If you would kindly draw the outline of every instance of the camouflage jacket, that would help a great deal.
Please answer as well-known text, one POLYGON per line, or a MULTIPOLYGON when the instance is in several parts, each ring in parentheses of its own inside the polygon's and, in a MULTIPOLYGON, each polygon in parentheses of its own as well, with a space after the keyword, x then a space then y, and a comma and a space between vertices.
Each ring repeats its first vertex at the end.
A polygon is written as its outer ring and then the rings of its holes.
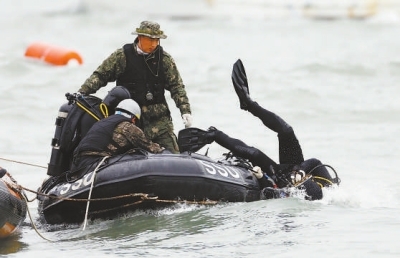
MULTIPOLYGON (((139 148, 143 149, 152 153, 158 153, 162 152, 163 148, 161 148, 159 144, 153 142, 147 139, 142 130, 134 124, 130 122, 125 121, 118 124, 114 130, 113 135, 113 140, 121 147, 127 146, 127 145, 131 144, 132 148, 139 148)), ((104 151, 100 152, 96 151, 85 151, 80 155, 94 155, 107 156, 111 156, 117 151, 117 147, 110 142, 107 147, 108 151, 104 151)))
MULTIPOLYGON (((113 140, 121 146, 124 146, 128 144, 128 140, 135 148, 141 148, 150 152, 155 153, 160 153, 163 149, 156 143, 154 143, 146 138, 144 132, 138 127, 134 124, 129 122, 123 122, 118 124, 114 131, 113 136, 113 140)), ((111 150, 116 147, 111 144, 107 147, 111 150)))
MULTIPOLYGON (((103 62, 84 83, 78 91, 88 94, 94 93, 102 87, 106 86, 108 82, 114 82, 124 71, 126 67, 126 57, 123 48, 120 48, 115 51, 107 58, 103 62)), ((162 58, 166 81, 165 90, 170 91, 171 97, 179 109, 181 114, 191 113, 191 109, 185 88, 181 77, 174 60, 165 50, 162 58)), ((151 107, 145 108, 142 107, 142 112, 153 112, 151 107)), ((157 111, 161 107, 154 107, 157 111)), ((135 52, 136 50, 136 45, 134 44, 135 52)))

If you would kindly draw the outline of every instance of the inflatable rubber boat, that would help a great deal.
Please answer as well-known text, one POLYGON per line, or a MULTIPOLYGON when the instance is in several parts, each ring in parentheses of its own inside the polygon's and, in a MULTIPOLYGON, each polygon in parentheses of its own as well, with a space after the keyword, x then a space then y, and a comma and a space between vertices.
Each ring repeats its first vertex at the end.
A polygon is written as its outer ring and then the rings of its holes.
POLYGON ((50 177, 42 186, 40 190, 42 195, 38 194, 39 206, 39 212, 47 223, 53 224, 66 223, 78 223, 83 221, 85 217, 96 218, 111 218, 116 215, 130 210, 162 207, 182 201, 191 203, 232 202, 246 202, 260 200, 260 187, 256 179, 249 170, 227 159, 216 161, 206 156, 195 153, 188 152, 180 154, 153 154, 140 150, 136 150, 132 153, 113 157, 106 160, 96 169, 76 178, 66 173, 59 177, 50 177))
POLYGON ((16 184, 15 180, 7 173, 4 173, 0 179, 0 239, 7 237, 16 232, 26 218, 27 206, 22 191, 15 188, 16 184))

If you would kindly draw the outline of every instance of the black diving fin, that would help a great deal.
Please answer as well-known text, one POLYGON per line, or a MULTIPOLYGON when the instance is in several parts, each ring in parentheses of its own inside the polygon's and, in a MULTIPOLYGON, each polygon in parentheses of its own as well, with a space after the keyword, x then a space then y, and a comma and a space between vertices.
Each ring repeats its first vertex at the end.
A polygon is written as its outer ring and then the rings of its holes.
POLYGON ((204 130, 198 128, 192 127, 191 127, 180 130, 178 134, 178 143, 180 152, 182 153, 186 151, 192 152, 196 152, 206 145, 207 144, 211 143, 206 137, 208 132, 204 130))
POLYGON ((239 58, 234 64, 233 67, 232 76, 231 76, 234 88, 239 98, 240 104, 240 108, 244 110, 248 110, 248 103, 252 101, 250 97, 247 76, 242 62, 239 58))

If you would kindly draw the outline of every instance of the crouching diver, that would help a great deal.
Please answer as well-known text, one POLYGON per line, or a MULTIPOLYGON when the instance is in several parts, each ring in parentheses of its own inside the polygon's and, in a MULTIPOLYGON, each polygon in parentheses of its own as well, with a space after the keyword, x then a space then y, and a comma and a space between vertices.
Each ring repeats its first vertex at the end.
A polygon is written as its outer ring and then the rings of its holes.
POLYGON ((101 159, 108 156, 112 156, 125 153, 130 150, 136 148, 140 148, 153 153, 160 153, 165 149, 158 144, 153 142, 146 138, 143 131, 135 124, 140 120, 141 110, 138 104, 133 99, 125 99, 119 103, 115 109, 115 114, 96 122, 90 129, 84 138, 80 142, 74 151, 73 160, 71 168, 72 175, 82 168, 83 173, 95 167, 101 159))
POLYGON ((61 176, 70 169, 74 150, 90 129, 97 121, 114 114, 116 106, 123 100, 131 98, 128 90, 121 86, 116 86, 108 92, 107 96, 103 100, 95 96, 65 93, 65 95, 68 101, 61 106, 58 112, 58 116, 55 123, 56 126, 54 136, 51 142, 52 149, 48 168, 47 175, 55 177, 61 176))
POLYGON ((230 150, 235 156, 247 159, 254 165, 253 172, 259 182, 265 199, 281 197, 282 193, 278 188, 295 186, 301 189, 305 189, 307 200, 315 200, 322 199, 323 195, 321 187, 330 186, 335 183, 339 184, 339 179, 337 175, 333 178, 327 169, 327 165, 323 165, 320 160, 313 158, 305 160, 304 159, 301 147, 292 127, 280 117, 274 113, 262 107, 250 98, 246 74, 240 58, 234 65, 232 76, 233 86, 239 98, 241 110, 246 110, 256 117, 260 119, 266 127, 278 134, 279 146, 279 164, 274 161, 259 149, 248 145, 242 141, 231 137, 214 127, 210 127, 206 135, 207 142, 211 143, 214 141, 223 147, 230 150), (313 178, 308 176, 313 174, 313 178))

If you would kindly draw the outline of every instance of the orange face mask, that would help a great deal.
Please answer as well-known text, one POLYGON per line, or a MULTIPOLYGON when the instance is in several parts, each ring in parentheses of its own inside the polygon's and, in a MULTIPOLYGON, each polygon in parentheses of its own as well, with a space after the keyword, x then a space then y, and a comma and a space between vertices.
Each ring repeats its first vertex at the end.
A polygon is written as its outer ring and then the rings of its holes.
POLYGON ((138 36, 139 41, 138 45, 141 50, 146 53, 150 53, 154 51, 157 47, 159 45, 160 39, 156 38, 152 38, 145 36, 140 36, 142 35, 138 36))

